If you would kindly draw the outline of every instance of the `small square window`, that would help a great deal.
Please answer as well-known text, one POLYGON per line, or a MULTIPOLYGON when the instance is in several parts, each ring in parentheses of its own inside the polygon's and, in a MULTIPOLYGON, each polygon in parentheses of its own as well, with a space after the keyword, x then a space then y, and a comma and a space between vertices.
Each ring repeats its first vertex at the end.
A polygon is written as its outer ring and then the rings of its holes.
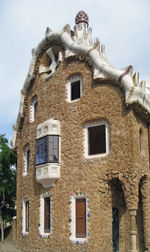
POLYGON ((106 140, 105 129, 105 125, 98 125, 100 126, 89 127, 88 130, 88 155, 92 155, 106 153, 106 140))
POLYGON ((108 154, 109 150, 109 142, 108 127, 109 127, 107 122, 102 123, 94 124, 93 125, 84 126, 83 130, 84 132, 83 136, 84 136, 85 155, 86 158, 98 157, 104 155, 108 154))
POLYGON ((82 96, 82 87, 83 89, 82 76, 79 74, 74 74, 76 75, 71 75, 66 84, 66 98, 68 102, 75 102, 81 98, 82 96))
POLYGON ((71 99, 72 101, 80 98, 80 80, 76 81, 71 83, 71 99))

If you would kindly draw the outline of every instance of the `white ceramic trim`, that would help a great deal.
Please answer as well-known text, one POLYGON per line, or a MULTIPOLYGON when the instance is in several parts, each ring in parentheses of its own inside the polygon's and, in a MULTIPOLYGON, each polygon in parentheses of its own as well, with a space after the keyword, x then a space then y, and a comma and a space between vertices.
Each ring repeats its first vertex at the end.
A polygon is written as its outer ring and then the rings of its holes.
POLYGON ((49 236, 52 232, 52 197, 51 197, 49 192, 45 192, 47 193, 41 193, 40 197, 39 201, 40 199, 39 215, 40 222, 39 225, 39 233, 41 238, 49 237, 49 236), (44 198, 46 197, 50 197, 50 225, 51 223, 50 227, 50 231, 49 233, 45 233, 44 230, 44 198))
MULTIPOLYGON (((28 236, 29 232, 26 232, 25 229, 25 203, 30 200, 28 199, 30 198, 24 197, 22 201, 22 235, 24 236, 28 236)), ((30 211, 30 201, 29 203, 29 213, 30 211)))
POLYGON ((24 146, 23 153, 23 162, 24 160, 23 165, 23 176, 26 176, 28 174, 27 169, 27 151, 30 150, 30 145, 28 144, 24 146))
POLYGON ((71 35, 70 26, 66 25, 60 32, 54 32, 48 27, 46 31, 45 37, 38 45, 36 49, 32 50, 32 58, 29 69, 23 88, 21 92, 21 98, 18 116, 16 122, 16 123, 13 127, 13 134, 12 138, 11 143, 12 148, 15 148, 15 144, 17 132, 21 121, 21 118, 24 117, 23 112, 25 95, 32 79, 36 63, 40 53, 44 46, 51 42, 55 40, 56 41, 63 44, 63 46, 65 49, 65 58, 69 57, 73 55, 81 55, 85 56, 89 58, 93 66, 93 79, 101 78, 102 79, 113 80, 120 86, 124 89, 125 93, 125 102, 128 104, 137 103, 141 105, 149 114, 150 112, 150 94, 149 90, 150 82, 146 80, 139 82, 139 73, 132 74, 133 70, 133 66, 129 66, 123 69, 117 69, 112 65, 108 61, 105 54, 105 46, 102 44, 100 48, 100 43, 97 38, 93 44, 91 37, 91 29, 86 27, 87 26, 75 25, 75 30, 73 38, 71 35))
POLYGON ((34 107, 36 102, 38 102, 38 97, 36 96, 35 95, 32 99, 31 106, 30 104, 29 111, 29 121, 31 124, 34 120, 35 122, 34 116, 35 112, 35 108, 34 107))
POLYGON ((83 139, 84 151, 83 153, 85 158, 89 159, 96 158, 102 158, 108 155, 108 154, 110 150, 110 145, 109 141, 110 137, 109 132, 109 126, 108 122, 104 121, 99 121, 101 122, 94 123, 92 122, 88 124, 83 126, 83 139), (88 155, 88 128, 96 126, 100 126, 98 125, 105 125, 105 129, 106 141, 106 153, 92 155, 88 155))
POLYGON ((82 76, 79 74, 74 74, 70 76, 66 84, 66 100, 71 103, 73 103, 79 101, 82 96, 83 90, 83 83, 82 76), (73 100, 71 100, 71 84, 76 81, 80 81, 80 98, 73 100))
POLYGON ((81 244, 87 244, 88 240, 88 236, 91 234, 88 231, 88 224, 90 216, 89 201, 89 200, 85 194, 83 193, 76 194, 72 193, 73 194, 69 197, 70 203, 70 213, 69 218, 70 234, 69 239, 70 239, 72 243, 81 244), (76 235, 76 203, 76 199, 78 198, 82 198, 86 199, 86 237, 84 238, 77 238, 76 235))

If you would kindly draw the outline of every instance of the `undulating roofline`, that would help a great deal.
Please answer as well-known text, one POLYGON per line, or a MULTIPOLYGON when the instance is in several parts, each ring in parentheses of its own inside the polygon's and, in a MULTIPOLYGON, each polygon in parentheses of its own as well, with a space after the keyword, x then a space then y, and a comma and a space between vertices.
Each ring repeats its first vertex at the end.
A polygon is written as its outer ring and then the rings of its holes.
MULTIPOLYGON (((77 15, 75 19, 76 24, 75 25, 73 35, 69 25, 67 25, 59 32, 54 32, 49 28, 46 29, 45 37, 38 45, 36 49, 32 50, 32 58, 27 76, 24 83, 23 87, 21 91, 21 98, 18 116, 15 125, 13 125, 13 134, 12 138, 11 143, 12 148, 15 148, 15 144, 17 132, 22 118, 23 116, 24 100, 26 92, 32 80, 36 62, 42 49, 49 43, 55 41, 61 43, 65 49, 65 53, 64 57, 67 58, 73 56, 82 55, 88 57, 92 64, 93 68, 93 79, 97 79, 110 80, 115 81, 115 83, 123 89, 125 93, 125 100, 126 104, 131 104, 136 103, 140 105, 149 115, 150 111, 150 80, 146 81, 146 80, 139 82, 139 73, 133 73, 133 67, 129 66, 123 69, 118 69, 113 66, 107 59, 105 53, 105 47, 102 43, 101 47, 99 40, 96 38, 94 42, 93 42, 91 37, 92 29, 88 27, 88 16, 84 11, 80 11, 77 15)), ((50 73, 48 77, 52 76, 56 69, 57 64, 54 58, 53 52, 51 48, 46 51, 47 55, 51 58, 51 65, 47 68, 40 66, 38 73, 45 72, 50 69, 50 73)), ((59 55, 59 63, 62 59, 62 53, 60 50, 59 55)))

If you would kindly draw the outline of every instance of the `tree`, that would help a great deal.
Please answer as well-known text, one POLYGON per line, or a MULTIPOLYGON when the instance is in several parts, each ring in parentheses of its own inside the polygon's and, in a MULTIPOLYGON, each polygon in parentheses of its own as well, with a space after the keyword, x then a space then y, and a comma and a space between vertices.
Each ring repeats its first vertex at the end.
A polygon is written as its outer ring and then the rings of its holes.
POLYGON ((5 137, 4 135, 0 134, 0 215, 1 235, 1 241, 4 241, 4 224, 12 220, 12 218, 15 214, 15 208, 14 210, 15 205, 16 193, 16 168, 17 160, 16 153, 12 151, 10 147, 8 145, 8 141, 5 137))

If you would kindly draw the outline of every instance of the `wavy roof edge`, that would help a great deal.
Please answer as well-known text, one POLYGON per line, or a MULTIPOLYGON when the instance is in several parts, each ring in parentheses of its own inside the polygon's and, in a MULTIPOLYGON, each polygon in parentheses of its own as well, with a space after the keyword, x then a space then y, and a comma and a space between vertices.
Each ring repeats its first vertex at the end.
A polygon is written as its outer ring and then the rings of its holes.
MULTIPOLYGON (((65 58, 75 55, 83 55, 88 57, 92 63, 93 67, 93 79, 113 80, 121 87, 125 90, 125 100, 126 104, 131 104, 135 103, 140 104, 143 109, 149 114, 150 112, 150 80, 144 80, 139 83, 139 73, 133 73, 133 67, 129 66, 123 69, 118 69, 113 66, 107 59, 105 53, 105 47, 102 43, 101 47, 98 38, 93 43, 91 36, 92 31, 85 22, 81 22, 76 24, 74 28, 74 32, 71 31, 69 25, 67 25, 59 32, 54 32, 49 28, 47 28, 44 39, 38 44, 37 48, 32 51, 32 58, 27 76, 24 83, 23 87, 21 91, 21 97, 18 115, 15 125, 13 125, 13 134, 12 139, 10 143, 13 149, 15 146, 17 132, 23 115, 24 100, 27 89, 28 88, 33 77, 36 62, 42 49, 43 49, 46 44, 51 42, 55 40, 63 44, 65 51, 65 58)), ((52 75, 55 71, 55 66, 53 68, 50 75, 52 75)))

